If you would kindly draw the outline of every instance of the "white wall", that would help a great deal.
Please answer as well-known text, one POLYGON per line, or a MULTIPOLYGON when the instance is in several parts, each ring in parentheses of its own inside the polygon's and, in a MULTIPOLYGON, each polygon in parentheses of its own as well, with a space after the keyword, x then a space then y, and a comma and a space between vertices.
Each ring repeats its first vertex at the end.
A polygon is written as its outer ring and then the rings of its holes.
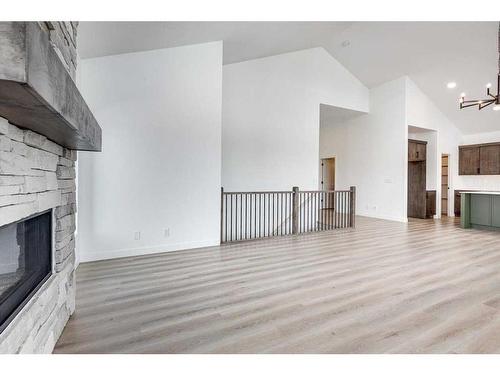
POLYGON ((82 261, 188 248, 218 244, 219 235, 219 215, 221 164, 222 45, 221 41, 190 46, 111 56, 81 61, 81 90, 103 130, 103 153, 79 153, 79 220, 78 251, 82 261), (140 239, 135 239, 135 232, 141 232, 140 239), (165 236, 165 230, 169 228, 169 236, 165 236))
POLYGON ((369 108, 368 89, 321 47, 306 50, 258 59, 224 66, 223 77, 223 144, 222 177, 223 186, 227 191, 250 190, 288 190, 297 185, 302 189, 316 189, 318 185, 318 171, 320 103, 334 105, 366 112, 369 108))
POLYGON ((352 185, 357 187, 357 214, 362 215, 406 222, 406 189, 407 133, 405 106, 405 79, 401 78, 381 85, 370 90, 370 113, 345 121, 334 123, 322 123, 320 139, 320 158, 336 157, 336 189, 345 189, 352 185))

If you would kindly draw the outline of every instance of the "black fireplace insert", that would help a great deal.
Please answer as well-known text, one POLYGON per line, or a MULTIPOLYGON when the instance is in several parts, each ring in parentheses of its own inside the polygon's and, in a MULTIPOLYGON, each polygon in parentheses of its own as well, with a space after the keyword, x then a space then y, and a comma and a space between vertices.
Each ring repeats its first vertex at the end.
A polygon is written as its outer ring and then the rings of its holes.
POLYGON ((0 227, 0 333, 4 329, 38 289, 48 278, 52 271, 52 215, 50 210, 46 212, 21 221, 0 227))

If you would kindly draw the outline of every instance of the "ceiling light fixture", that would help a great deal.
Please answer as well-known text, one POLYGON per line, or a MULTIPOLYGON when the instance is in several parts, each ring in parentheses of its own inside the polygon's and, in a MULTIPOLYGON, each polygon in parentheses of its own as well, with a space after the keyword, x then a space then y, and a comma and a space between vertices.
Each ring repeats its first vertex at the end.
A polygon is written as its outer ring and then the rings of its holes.
POLYGON ((457 85, 456 82, 450 82, 448 83, 447 84, 447 88, 451 89, 456 88, 457 85))
POLYGON ((486 84, 487 94, 488 98, 480 100, 465 100, 465 93, 462 93, 459 101, 460 109, 475 106, 480 110, 490 105, 494 104, 493 109, 497 111, 500 110, 500 23, 499 21, 498 40, 498 50, 499 56, 498 65, 497 84, 497 88, 496 95, 493 95, 490 91, 491 83, 486 84))

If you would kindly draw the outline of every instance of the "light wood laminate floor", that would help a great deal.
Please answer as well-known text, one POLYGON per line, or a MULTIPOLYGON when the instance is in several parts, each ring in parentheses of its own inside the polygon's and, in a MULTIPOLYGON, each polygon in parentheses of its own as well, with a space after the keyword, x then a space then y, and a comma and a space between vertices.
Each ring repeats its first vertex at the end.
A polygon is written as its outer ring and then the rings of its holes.
POLYGON ((414 220, 407 224, 359 217, 356 229, 333 231, 192 250, 82 264, 77 271, 77 307, 55 349, 55 353, 500 353, 500 232, 462 230, 453 218, 438 220, 414 220))

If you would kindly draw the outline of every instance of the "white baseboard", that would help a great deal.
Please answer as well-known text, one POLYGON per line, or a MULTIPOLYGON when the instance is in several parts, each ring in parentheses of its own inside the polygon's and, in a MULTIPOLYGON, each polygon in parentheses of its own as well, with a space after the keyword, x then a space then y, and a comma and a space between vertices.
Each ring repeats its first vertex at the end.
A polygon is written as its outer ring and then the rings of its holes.
POLYGON ((406 223, 408 222, 408 218, 404 217, 392 216, 390 215, 376 214, 360 213, 355 216, 357 216, 366 217, 379 219, 393 221, 399 222, 406 223))
POLYGON ((216 240, 197 241, 189 242, 185 242, 147 247, 123 249, 118 249, 95 251, 90 251, 80 250, 79 263, 83 263, 95 261, 143 255, 154 254, 165 252, 179 251, 197 248, 216 246, 220 245, 218 239, 216 240))

